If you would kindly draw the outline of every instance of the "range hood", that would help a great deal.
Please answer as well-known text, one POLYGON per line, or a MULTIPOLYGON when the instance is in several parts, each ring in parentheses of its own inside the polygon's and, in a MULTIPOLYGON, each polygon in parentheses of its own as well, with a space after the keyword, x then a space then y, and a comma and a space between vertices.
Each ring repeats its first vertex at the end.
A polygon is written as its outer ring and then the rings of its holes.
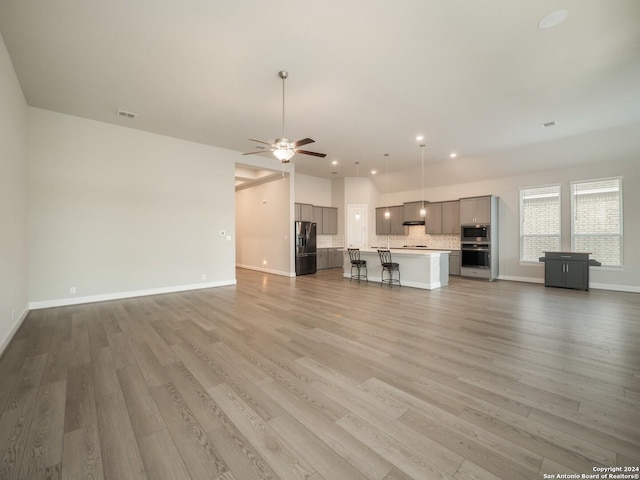
POLYGON ((407 226, 420 225, 425 225, 425 218, 419 214, 424 205, 429 203, 428 201, 424 201, 420 200, 420 201, 409 202, 405 202, 403 206, 404 220, 403 225, 407 226))

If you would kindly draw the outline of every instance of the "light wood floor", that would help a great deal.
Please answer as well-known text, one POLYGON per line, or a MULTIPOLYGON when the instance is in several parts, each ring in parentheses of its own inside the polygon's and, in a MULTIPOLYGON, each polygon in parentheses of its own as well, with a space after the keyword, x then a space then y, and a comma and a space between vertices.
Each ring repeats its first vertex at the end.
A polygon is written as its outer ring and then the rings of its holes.
POLYGON ((0 360, 0 479, 225 479, 393 480, 414 479, 541 479, 545 473, 592 473, 595 466, 640 466, 640 294, 549 289, 539 285, 454 279, 448 287, 433 292, 347 281, 335 269, 293 279, 238 269, 238 286, 44 310, 32 311, 0 360))

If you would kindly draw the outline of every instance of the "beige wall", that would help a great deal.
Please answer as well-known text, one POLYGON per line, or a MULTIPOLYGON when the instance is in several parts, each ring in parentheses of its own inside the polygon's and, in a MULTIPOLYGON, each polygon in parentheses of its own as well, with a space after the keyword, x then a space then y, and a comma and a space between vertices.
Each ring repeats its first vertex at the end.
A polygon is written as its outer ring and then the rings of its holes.
POLYGON ((300 203, 306 203, 318 206, 336 206, 332 204, 332 185, 331 180, 297 173, 295 175, 295 202, 300 203))
POLYGON ((287 276, 295 275, 295 266, 293 262, 293 242, 292 238, 294 218, 292 208, 293 201, 292 194, 291 176, 287 174, 284 178, 279 177, 271 181, 248 188, 236 191, 236 230, 237 234, 236 263, 239 267, 252 269, 287 276))
POLYGON ((4 43, 0 35, 0 227, 0 355, 23 317, 27 312, 28 303, 27 284, 27 272, 26 212, 27 202, 26 171, 27 137, 27 106, 4 43))
POLYGON ((30 196, 28 232, 29 252, 29 300, 36 307, 139 294, 152 293, 235 283, 234 169, 236 152, 29 107, 29 180, 30 196), (70 287, 76 287, 76 295, 70 294, 70 287))

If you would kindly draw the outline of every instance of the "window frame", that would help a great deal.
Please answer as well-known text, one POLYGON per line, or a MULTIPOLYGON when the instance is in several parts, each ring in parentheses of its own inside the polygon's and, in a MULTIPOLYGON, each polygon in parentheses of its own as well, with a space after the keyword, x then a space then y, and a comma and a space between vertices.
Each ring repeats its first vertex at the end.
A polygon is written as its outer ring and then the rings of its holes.
POLYGON ((552 183, 554 184, 537 185, 533 186, 519 187, 519 259, 520 263, 527 264, 539 264, 541 265, 537 259, 527 259, 523 258, 524 250, 524 244, 523 240, 526 236, 530 238, 537 237, 553 237, 557 236, 559 248, 561 248, 562 242, 562 183, 552 183), (523 210, 524 201, 523 196, 523 191, 553 187, 557 188, 558 204, 558 234, 548 234, 544 235, 540 234, 532 235, 525 235, 523 232, 524 221, 523 210))
POLYGON ((576 251, 576 238, 582 236, 582 237, 597 236, 604 237, 602 236, 620 237, 620 253, 619 264, 614 265, 602 263, 602 266, 611 269, 620 269, 624 267, 624 221, 623 176, 617 176, 615 177, 607 177, 583 180, 570 181, 569 185, 570 205, 571 209, 570 214, 570 243, 572 251, 576 251), (615 234, 583 234, 575 235, 575 229, 576 210, 575 203, 575 185, 592 183, 616 180, 619 182, 619 197, 620 227, 619 233, 615 234))

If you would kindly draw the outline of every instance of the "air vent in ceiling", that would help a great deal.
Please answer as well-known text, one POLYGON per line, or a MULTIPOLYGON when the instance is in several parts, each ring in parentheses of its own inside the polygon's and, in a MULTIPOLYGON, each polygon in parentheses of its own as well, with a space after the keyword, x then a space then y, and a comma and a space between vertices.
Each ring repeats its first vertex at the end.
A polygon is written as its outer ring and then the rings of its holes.
POLYGON ((555 121, 551 121, 542 124, 543 128, 547 128, 552 127, 557 125, 557 122, 555 121))
POLYGON ((133 119, 137 117, 137 114, 135 113, 122 110, 118 110, 117 113, 119 116, 128 118, 133 119))

